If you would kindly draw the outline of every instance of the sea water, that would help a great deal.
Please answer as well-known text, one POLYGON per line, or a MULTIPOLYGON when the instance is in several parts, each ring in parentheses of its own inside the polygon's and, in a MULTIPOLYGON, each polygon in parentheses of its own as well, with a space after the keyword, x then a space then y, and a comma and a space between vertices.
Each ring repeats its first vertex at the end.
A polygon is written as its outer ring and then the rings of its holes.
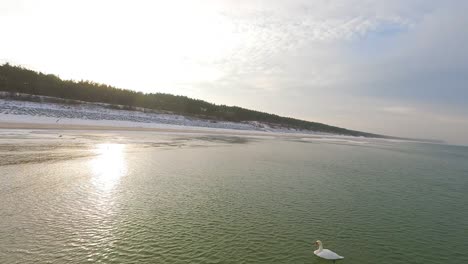
POLYGON ((0 149, 0 263, 310 263, 327 263, 314 256, 314 241, 319 239, 328 248, 345 257, 340 263, 438 263, 468 263, 468 147, 364 139, 281 136, 257 136, 110 132, 12 131, 2 134, 0 149))

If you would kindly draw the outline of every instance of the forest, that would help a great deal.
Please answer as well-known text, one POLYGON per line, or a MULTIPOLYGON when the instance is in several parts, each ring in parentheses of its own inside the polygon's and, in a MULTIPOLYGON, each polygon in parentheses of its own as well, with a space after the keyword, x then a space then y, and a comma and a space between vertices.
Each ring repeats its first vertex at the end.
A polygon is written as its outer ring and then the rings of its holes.
POLYGON ((39 95, 91 102, 97 102, 134 107, 140 107, 157 110, 168 111, 178 114, 206 119, 237 122, 256 121, 275 126, 297 129, 354 136, 375 137, 385 137, 385 136, 346 129, 315 122, 301 120, 233 106, 219 105, 200 100, 187 97, 162 93, 144 93, 126 89, 122 89, 90 81, 63 80, 55 75, 38 72, 6 63, 0 66, 0 91, 39 95))

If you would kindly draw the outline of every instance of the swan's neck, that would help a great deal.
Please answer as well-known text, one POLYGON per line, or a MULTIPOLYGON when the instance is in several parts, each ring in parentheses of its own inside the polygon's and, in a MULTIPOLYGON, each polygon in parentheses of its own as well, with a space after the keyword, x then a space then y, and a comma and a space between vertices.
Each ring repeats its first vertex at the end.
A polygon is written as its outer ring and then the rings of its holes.
POLYGON ((320 252, 323 250, 323 247, 321 243, 319 243, 319 247, 317 251, 320 252))

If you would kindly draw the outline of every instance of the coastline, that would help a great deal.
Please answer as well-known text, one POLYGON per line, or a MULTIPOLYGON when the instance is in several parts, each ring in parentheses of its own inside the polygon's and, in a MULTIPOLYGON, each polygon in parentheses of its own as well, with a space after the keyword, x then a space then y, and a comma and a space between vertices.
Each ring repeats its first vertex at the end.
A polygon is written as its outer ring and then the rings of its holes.
POLYGON ((11 122, 4 122, 0 121, 0 129, 24 129, 29 130, 29 129, 52 130, 86 130, 109 131, 131 131, 154 132, 183 133, 202 133, 225 134, 246 134, 244 135, 258 134, 262 135, 275 134, 274 132, 268 132, 244 130, 217 129, 209 128, 190 127, 180 126, 180 128, 149 127, 137 126, 110 126, 102 125, 80 124, 61 124, 39 123, 11 122))
POLYGON ((167 113, 160 113, 109 109, 100 104, 84 102, 78 105, 69 105, 57 103, 45 103, 0 99, 0 129, 7 130, 21 129, 26 130, 53 130, 104 131, 131 131, 173 133, 186 133, 228 135, 261 136, 277 136, 309 140, 354 141, 362 142, 377 141, 389 141, 396 142, 405 141, 428 142, 423 140, 388 137, 370 137, 346 135, 293 129, 286 127, 273 127, 268 124, 257 122, 233 122, 208 120, 167 113))
POLYGON ((325 137, 353 138, 355 137, 318 133, 310 133, 270 131, 249 130, 205 127, 175 125, 152 123, 142 123, 126 121, 106 120, 88 120, 71 118, 59 119, 41 116, 33 116, 5 114, 0 113, 0 130, 38 130, 89 131, 124 131, 147 132, 172 133, 180 133, 226 135, 261 136, 276 136, 300 138, 320 138, 325 137))

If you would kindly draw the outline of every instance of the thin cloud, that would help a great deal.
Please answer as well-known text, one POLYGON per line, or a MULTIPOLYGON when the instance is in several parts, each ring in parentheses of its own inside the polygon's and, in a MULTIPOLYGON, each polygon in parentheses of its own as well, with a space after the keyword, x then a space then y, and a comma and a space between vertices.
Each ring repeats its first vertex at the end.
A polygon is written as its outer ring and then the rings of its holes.
POLYGON ((383 111, 391 113, 400 114, 405 114, 414 113, 415 111, 416 110, 410 107, 398 106, 389 106, 391 107, 386 107, 382 108, 382 112, 383 111))

